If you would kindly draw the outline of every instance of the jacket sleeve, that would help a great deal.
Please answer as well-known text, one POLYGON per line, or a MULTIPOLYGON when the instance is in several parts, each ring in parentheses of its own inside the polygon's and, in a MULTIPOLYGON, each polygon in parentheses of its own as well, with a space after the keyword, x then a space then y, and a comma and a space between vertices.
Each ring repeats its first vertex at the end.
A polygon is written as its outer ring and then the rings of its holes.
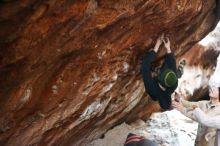
POLYGON ((215 128, 220 129, 220 115, 219 115, 212 117, 209 116, 205 113, 199 108, 195 108, 197 109, 193 110, 193 116, 195 117, 196 121, 200 123, 205 126, 215 128))
POLYGON ((157 97, 161 108, 165 110, 169 110, 171 105, 171 98, 169 95, 166 97, 159 96, 157 97))
POLYGON ((181 113, 187 117, 195 121, 196 121, 196 120, 193 114, 193 109, 191 108, 185 108, 181 113))
POLYGON ((199 102, 193 102, 185 100, 182 98, 180 100, 184 107, 188 108, 192 108, 194 106, 192 105, 196 105, 199 106, 199 102))
POLYGON ((204 109, 205 105, 206 107, 207 102, 208 102, 210 101, 206 101, 204 100, 195 102, 184 100, 186 99, 181 98, 180 100, 184 107, 187 108, 191 109, 195 106, 199 107, 200 109, 204 109))
POLYGON ((150 66, 151 68, 151 63, 154 59, 156 55, 157 54, 153 51, 149 51, 143 59, 141 66, 141 73, 144 83, 145 88, 147 92, 153 93, 154 92, 153 90, 155 85, 155 81, 153 79, 151 75, 151 71, 150 66))

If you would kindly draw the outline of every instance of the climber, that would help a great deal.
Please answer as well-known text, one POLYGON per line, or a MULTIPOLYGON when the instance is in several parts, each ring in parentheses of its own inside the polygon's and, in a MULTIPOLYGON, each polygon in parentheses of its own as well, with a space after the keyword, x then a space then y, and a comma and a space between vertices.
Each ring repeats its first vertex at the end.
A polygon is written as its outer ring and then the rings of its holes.
POLYGON ((178 83, 177 73, 176 62, 174 54, 171 51, 170 46, 170 42, 168 38, 164 38, 164 35, 161 35, 157 40, 155 47, 151 51, 147 52, 146 56, 143 59, 143 61, 141 67, 141 74, 144 82, 145 88, 145 89, 152 99, 156 101, 159 101, 160 107, 164 110, 166 110, 170 109, 171 101, 171 95, 177 87, 178 83), (160 70, 158 75, 157 73, 157 76, 152 76, 151 63, 155 58, 158 51, 163 42, 167 52, 165 58, 165 60, 162 66, 159 70, 160 70))
POLYGON ((125 142, 124 146, 157 146, 157 145, 156 143, 141 136, 130 133, 129 133, 125 142))
POLYGON ((220 117, 220 77, 219 79, 220 71, 220 56, 219 54, 217 65, 214 73, 211 77, 209 81, 209 93, 210 101, 206 101, 192 102, 187 101, 182 98, 178 99, 179 98, 177 93, 174 97, 175 98, 172 102, 172 106, 186 116, 198 122, 199 123, 197 133, 196 142, 196 146, 220 146, 220 121, 219 123, 220 117))

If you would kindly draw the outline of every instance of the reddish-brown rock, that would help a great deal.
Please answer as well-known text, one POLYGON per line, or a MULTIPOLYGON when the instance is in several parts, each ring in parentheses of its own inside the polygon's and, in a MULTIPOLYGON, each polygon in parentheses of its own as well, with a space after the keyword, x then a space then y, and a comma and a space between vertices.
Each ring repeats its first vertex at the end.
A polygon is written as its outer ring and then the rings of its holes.
MULTIPOLYGON (((215 13, 215 0, 198 0, 194 1, 186 0, 120 0, 116 1, 102 0, 86 0, 70 1, 66 0, 60 1, 53 0, 49 1, 27 0, 20 1, 6 0, 0 3, 0 8, 0 116, 0 145, 10 146, 25 145, 53 146, 58 145, 82 145, 93 139, 98 137, 111 127, 125 120, 129 121, 138 117, 145 117, 154 110, 158 110, 158 106, 150 105, 149 98, 145 96, 143 84, 139 73, 140 61, 143 54, 153 46, 157 37, 162 33, 168 33, 172 42, 172 48, 179 57, 210 31, 216 25, 217 19, 215 13)), ((163 50, 160 55, 164 54, 163 50)))

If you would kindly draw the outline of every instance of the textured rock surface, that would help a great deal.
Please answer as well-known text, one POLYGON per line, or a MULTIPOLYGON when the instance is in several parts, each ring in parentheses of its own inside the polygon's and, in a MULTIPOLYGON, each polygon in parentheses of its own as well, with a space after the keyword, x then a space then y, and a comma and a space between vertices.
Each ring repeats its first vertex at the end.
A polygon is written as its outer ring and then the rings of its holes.
POLYGON ((194 46, 188 51, 183 55, 182 54, 181 59, 185 59, 187 63, 186 67, 185 68, 185 72, 182 77, 179 81, 179 85, 177 89, 177 91, 185 97, 189 99, 190 98, 193 100, 201 100, 201 98, 207 99, 208 95, 208 84, 210 76, 213 72, 215 68, 214 69, 213 65, 216 66, 217 61, 217 57, 220 51, 220 23, 218 23, 217 27, 210 33, 204 39, 194 46))
MULTIPOLYGON (((126 138, 129 133, 133 133, 139 135, 140 135, 148 139, 153 141, 159 145, 156 146, 194 146, 194 142, 196 137, 197 131, 198 123, 186 117, 179 112, 175 110, 170 111, 154 113, 153 113, 147 121, 138 120, 134 122, 133 122, 129 125, 125 123, 122 124, 117 126, 105 133, 104 138, 100 138, 91 142, 91 143, 86 146, 123 146, 126 140, 126 138)), ((146 145, 144 146, 148 146, 150 145, 146 145)))
POLYGON ((140 60, 144 52, 152 47, 156 38, 163 32, 169 34, 172 42, 172 47, 178 57, 185 52, 194 44, 208 33, 216 25, 216 17, 214 13, 215 0, 199 0, 195 1, 185 0, 132 0, 126 1, 122 0, 116 1, 100 0, 62 1, 50 0, 44 1, 30 0, 16 1, 12 0, 0 3, 0 116, 0 145, 14 146, 18 145, 81 145, 99 136, 112 126, 125 120, 129 121, 138 117, 146 117, 154 111, 158 110, 158 105, 151 102, 144 92, 144 88, 139 73, 140 60))
POLYGON ((208 97, 208 84, 210 76, 213 73, 215 64, 216 64, 219 51, 215 50, 211 48, 202 46, 198 44, 194 46, 189 50, 189 51, 184 54, 181 58, 186 60, 187 64, 184 69, 184 73, 182 77, 179 79, 179 83, 178 87, 176 91, 178 92, 186 98, 188 99, 197 100, 203 98, 208 97))

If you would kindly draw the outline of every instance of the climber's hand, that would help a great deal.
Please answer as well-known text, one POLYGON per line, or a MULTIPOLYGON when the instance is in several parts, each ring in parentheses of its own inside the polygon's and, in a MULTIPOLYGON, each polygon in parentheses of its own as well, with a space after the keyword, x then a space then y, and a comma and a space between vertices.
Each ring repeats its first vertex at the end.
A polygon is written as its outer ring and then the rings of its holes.
POLYGON ((181 112, 183 112, 185 107, 183 105, 181 102, 176 102, 174 99, 172 102, 172 107, 176 109, 181 112))
POLYGON ((180 96, 176 91, 174 94, 174 99, 176 102, 180 102, 180 96))
POLYGON ((170 45, 170 41, 168 37, 165 37, 163 40, 164 46, 166 47, 167 51, 167 53, 171 53, 170 45))
POLYGON ((164 39, 164 34, 162 34, 162 35, 158 37, 156 44, 157 45, 161 45, 164 39))
POLYGON ((164 38, 164 34, 163 34, 159 37, 158 38, 156 42, 156 44, 154 48, 154 51, 157 53, 161 44, 162 44, 164 38))

